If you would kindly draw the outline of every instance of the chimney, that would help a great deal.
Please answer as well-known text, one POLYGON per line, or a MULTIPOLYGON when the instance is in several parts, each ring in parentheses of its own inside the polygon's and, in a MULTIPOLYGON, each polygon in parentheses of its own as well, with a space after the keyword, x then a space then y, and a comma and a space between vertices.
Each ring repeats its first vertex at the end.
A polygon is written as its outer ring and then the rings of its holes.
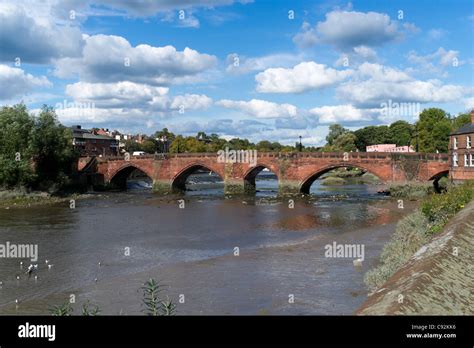
POLYGON ((471 124, 474 124, 474 109, 472 109, 470 114, 471 116, 471 124))

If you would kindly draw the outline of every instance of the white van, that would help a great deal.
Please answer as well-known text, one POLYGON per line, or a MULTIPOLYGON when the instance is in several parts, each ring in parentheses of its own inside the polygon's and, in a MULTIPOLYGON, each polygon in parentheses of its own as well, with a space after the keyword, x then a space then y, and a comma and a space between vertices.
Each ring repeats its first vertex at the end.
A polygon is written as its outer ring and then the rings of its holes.
POLYGON ((134 151, 132 154, 132 156, 141 156, 147 154, 143 151, 134 151))

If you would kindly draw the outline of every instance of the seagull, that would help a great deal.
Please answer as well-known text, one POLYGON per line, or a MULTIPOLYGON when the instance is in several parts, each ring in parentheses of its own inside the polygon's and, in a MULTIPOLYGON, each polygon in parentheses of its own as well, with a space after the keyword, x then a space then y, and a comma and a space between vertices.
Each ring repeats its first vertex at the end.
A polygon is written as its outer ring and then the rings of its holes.
POLYGON ((94 280, 97 284, 98 279, 96 278, 94 280))
POLYGON ((49 262, 49 260, 46 259, 45 262, 47 265, 49 262))
POLYGON ((98 266, 101 267, 101 262, 100 263, 99 261, 98 266))
POLYGON ((19 300, 17 299, 15 299, 15 303, 18 304, 19 302, 19 300))
POLYGON ((35 280, 36 281, 37 281, 38 277, 36 274, 34 278, 35 280))
POLYGON ((53 265, 52 264, 48 264, 48 269, 51 269, 53 265))
POLYGON ((22 268, 23 264, 22 260, 20 263, 20 267, 22 268))
POLYGON ((21 278, 19 277, 21 276, 17 275, 16 278, 18 280, 21 278))
POLYGON ((25 273, 29 275, 29 277, 34 270, 34 267, 31 263, 28 267, 27 271, 25 273))

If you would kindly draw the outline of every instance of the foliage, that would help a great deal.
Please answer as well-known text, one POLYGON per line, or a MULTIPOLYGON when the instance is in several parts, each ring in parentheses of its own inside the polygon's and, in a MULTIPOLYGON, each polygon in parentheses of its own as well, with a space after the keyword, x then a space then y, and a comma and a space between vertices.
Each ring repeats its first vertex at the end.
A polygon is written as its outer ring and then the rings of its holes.
POLYGON ((422 111, 419 117, 419 120, 416 124, 416 128, 418 133, 419 151, 424 152, 433 153, 437 151, 442 152, 448 152, 449 136, 451 129, 451 121, 444 110, 436 108, 430 108, 422 111))
POLYGON ((72 314, 73 310, 73 309, 70 302, 68 301, 61 305, 51 307, 50 309, 50 313, 54 316, 69 316, 72 314))
POLYGON ((82 309, 82 315, 85 316, 96 316, 100 313, 100 309, 97 305, 91 304, 89 300, 88 300, 83 304, 82 309))
POLYGON ((451 218, 468 203, 473 199, 474 182, 470 181, 463 184, 463 185, 451 187, 447 193, 432 196, 422 203, 421 210, 428 220, 429 224, 429 232, 430 234, 439 232, 449 220, 451 218))
POLYGON ((43 106, 39 116, 35 118, 30 140, 37 179, 37 185, 47 183, 51 183, 47 187, 64 181, 64 175, 71 172, 73 163, 76 159, 72 146, 72 135, 71 131, 59 123, 56 115, 54 111, 51 107, 43 106))
POLYGON ((59 123, 53 109, 45 105, 37 117, 30 115, 24 104, 19 104, 12 107, 7 106, 0 109, 0 185, 8 188, 25 186, 26 187, 38 187, 42 185, 48 187, 58 183, 62 184, 65 179, 65 175, 71 172, 73 163, 76 158, 71 145, 72 141, 72 135, 70 131, 59 123))
POLYGON ((344 134, 350 132, 339 124, 331 124, 329 127, 329 132, 327 136, 326 137, 327 145, 330 146, 334 145, 336 139, 340 136, 344 134))
POLYGON ((397 225, 396 230, 391 240, 383 249, 380 259, 380 265, 365 274, 365 282, 372 291, 378 288, 406 262, 413 256, 420 247, 427 243, 432 234, 440 232, 451 218, 473 199, 474 195, 474 181, 470 181, 456 187, 450 187, 447 193, 433 195, 423 201, 420 209, 400 220, 397 225))
POLYGON ((395 273, 422 245, 426 243, 428 238, 426 232, 427 218, 419 211, 405 217, 398 222, 395 232, 390 241, 383 249, 380 258, 380 265, 366 273, 364 280, 369 289, 372 291, 378 288, 385 283, 387 279, 395 273))
POLYGON ((145 306, 144 312, 148 315, 153 316, 166 316, 173 315, 176 309, 176 305, 170 300, 168 298, 165 300, 161 298, 161 294, 164 290, 164 286, 159 284, 157 281, 151 278, 146 282, 142 288, 143 292, 143 303, 145 306))

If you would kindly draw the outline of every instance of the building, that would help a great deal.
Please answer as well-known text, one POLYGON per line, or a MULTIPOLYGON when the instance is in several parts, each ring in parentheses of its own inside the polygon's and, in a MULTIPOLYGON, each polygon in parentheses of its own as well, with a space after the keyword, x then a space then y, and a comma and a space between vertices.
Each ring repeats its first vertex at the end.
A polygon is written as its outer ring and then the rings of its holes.
POLYGON ((450 134, 449 150, 450 158, 450 178, 453 180, 463 180, 474 179, 474 150, 472 149, 474 136, 474 110, 470 112, 471 118, 471 123, 465 125, 450 134))
POLYGON ((97 156, 101 157, 110 156, 118 156, 119 141, 114 138, 104 135, 97 134, 97 132, 90 130, 83 129, 79 124, 75 126, 71 127, 73 135, 73 145, 75 150, 79 152, 81 156, 97 156))
POLYGON ((378 145, 374 145, 366 146, 366 152, 415 152, 413 148, 410 146, 398 146, 395 144, 376 144, 378 145))

